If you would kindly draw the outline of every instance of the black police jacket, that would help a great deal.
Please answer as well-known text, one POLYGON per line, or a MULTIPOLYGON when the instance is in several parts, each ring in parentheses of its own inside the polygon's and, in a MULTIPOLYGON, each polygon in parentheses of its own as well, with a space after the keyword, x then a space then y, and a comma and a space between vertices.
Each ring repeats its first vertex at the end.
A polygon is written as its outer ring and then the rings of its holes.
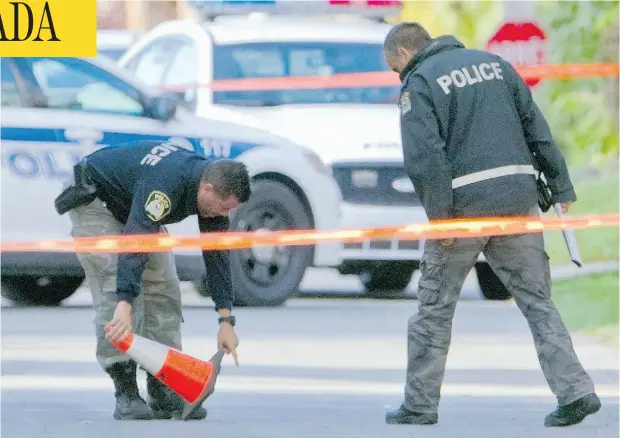
MULTIPOLYGON (((118 221, 124 224, 123 234, 147 234, 160 232, 162 225, 177 223, 192 215, 197 215, 200 232, 212 232, 229 231, 229 217, 204 218, 197 214, 197 196, 199 183, 204 170, 210 161, 202 156, 172 144, 159 141, 143 141, 136 144, 125 144, 107 147, 96 151, 85 158, 88 176, 97 188, 98 196, 118 221)), ((229 255, 227 250, 202 251, 216 310, 223 308, 231 309, 233 300, 229 255)), ((119 299, 131 302, 139 295, 141 278, 148 257, 148 253, 120 253, 118 259, 117 292, 119 299)))
POLYGON ((402 89, 400 98, 402 143, 406 170, 430 220, 466 217, 521 215, 537 204, 536 168, 542 171, 553 195, 552 202, 575 201, 576 196, 571 183, 564 158, 554 142, 548 125, 533 99, 529 88, 512 66, 500 57, 490 53, 466 48, 454 37, 447 35, 429 41, 401 73, 402 89))

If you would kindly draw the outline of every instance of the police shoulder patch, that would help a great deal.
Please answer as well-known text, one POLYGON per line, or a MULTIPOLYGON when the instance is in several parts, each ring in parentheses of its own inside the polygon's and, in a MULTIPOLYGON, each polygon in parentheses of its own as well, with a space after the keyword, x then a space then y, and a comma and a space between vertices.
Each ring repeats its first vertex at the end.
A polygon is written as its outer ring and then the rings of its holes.
POLYGON ((411 111, 411 107, 410 92, 408 91, 403 91, 400 97, 399 106, 401 109, 401 115, 405 116, 404 115, 411 111))
POLYGON ((154 190, 148 196, 145 204, 145 208, 147 215, 151 220, 155 222, 159 221, 165 217, 170 213, 171 209, 171 202, 168 196, 164 193, 158 190, 154 190))

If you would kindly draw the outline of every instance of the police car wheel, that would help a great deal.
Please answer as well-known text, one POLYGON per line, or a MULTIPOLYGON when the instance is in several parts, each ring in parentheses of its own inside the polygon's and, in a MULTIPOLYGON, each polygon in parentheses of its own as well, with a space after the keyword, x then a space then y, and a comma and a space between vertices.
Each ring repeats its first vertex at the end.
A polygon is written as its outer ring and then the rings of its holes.
POLYGON ((372 264, 370 269, 360 274, 359 277, 364 287, 364 292, 367 297, 378 298, 402 298, 406 293, 406 288, 411 281, 413 273, 418 267, 418 262, 414 261, 383 261, 372 264))
POLYGON ((199 279, 192 281, 192 283, 197 292, 203 297, 209 297, 211 296, 206 275, 202 275, 199 279))
POLYGON ((488 263, 476 263, 475 268, 480 289, 484 298, 488 300, 506 300, 511 298, 511 294, 493 271, 488 263))
POLYGON ((30 276, 9 275, 1 277, 2 297, 10 300, 19 305, 30 306, 57 306, 65 299, 71 296, 82 285, 84 277, 64 276, 50 276, 44 277, 30 276))
MULTIPOLYGON (((252 248, 233 250, 231 254, 232 275, 236 293, 235 306, 278 306, 296 294, 306 270, 312 262, 313 246, 258 246, 252 248)), ((231 221, 231 228, 236 231, 272 231, 290 229, 308 229, 312 227, 311 219, 304 205, 292 191, 283 184, 270 180, 258 180, 253 183, 253 193, 251 199, 236 211, 231 221)))

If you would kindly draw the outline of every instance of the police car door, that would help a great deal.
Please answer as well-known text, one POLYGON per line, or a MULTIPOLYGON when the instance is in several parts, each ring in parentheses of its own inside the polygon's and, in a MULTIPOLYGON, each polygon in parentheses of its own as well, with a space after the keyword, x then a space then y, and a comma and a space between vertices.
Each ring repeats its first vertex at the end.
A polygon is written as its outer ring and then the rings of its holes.
POLYGON ((187 131, 194 128, 176 120, 164 121, 149 117, 142 93, 106 70, 82 59, 38 57, 13 59, 32 96, 36 96, 29 108, 2 114, 3 160, 11 178, 11 187, 18 187, 8 199, 3 196, 3 221, 10 214, 16 227, 20 228, 19 236, 28 240, 67 237, 69 228, 66 216, 59 217, 54 209, 53 202, 76 160, 89 153, 104 146, 140 139, 168 139, 175 137, 189 149, 193 149, 199 140, 187 131), (24 201, 28 203, 25 214, 16 215, 24 201))
POLYGON ((57 181, 58 175, 54 174, 54 166, 50 164, 56 144, 56 135, 54 129, 45 129, 45 111, 39 107, 40 99, 22 79, 12 58, 0 58, 2 85, 0 95, 2 108, 0 117, 1 131, 1 163, 2 167, 0 223, 2 240, 32 240, 43 238, 47 226, 46 220, 51 219, 50 214, 42 215, 36 214, 39 207, 45 204, 52 194, 46 181, 57 181))

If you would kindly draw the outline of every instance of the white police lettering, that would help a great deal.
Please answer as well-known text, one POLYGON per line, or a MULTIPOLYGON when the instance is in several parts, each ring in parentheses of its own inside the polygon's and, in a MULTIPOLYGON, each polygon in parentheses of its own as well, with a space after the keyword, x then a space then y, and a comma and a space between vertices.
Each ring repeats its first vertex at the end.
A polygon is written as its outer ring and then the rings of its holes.
POLYGON ((229 158, 231 153, 232 143, 229 141, 221 139, 202 139, 201 142, 204 152, 207 157, 224 158, 229 158))
POLYGON ((465 67, 451 71, 449 75, 444 75, 436 79, 445 94, 450 94, 450 86, 453 85, 459 88, 472 85, 480 82, 494 80, 503 80, 503 74, 499 63, 495 62, 489 63, 482 63, 478 65, 473 65, 469 68, 465 67))
POLYGON ((194 148, 192 144, 187 138, 181 137, 170 137, 165 143, 171 145, 191 151, 194 151, 194 148))
POLYGON ((172 151, 178 151, 180 148, 167 143, 163 143, 152 148, 149 154, 145 155, 139 164, 146 164, 154 166, 164 157, 168 156, 172 151))

